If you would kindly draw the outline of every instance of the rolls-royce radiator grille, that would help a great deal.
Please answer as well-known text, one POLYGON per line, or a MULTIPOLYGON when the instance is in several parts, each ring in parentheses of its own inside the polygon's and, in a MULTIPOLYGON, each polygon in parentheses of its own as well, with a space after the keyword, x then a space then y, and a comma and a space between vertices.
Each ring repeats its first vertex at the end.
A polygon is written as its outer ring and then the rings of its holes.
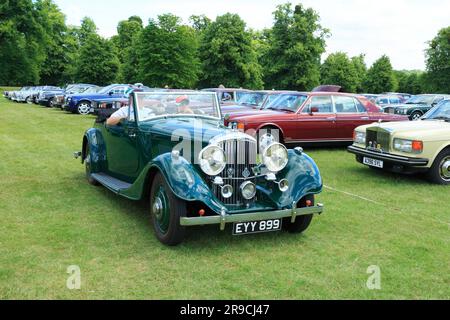
POLYGON ((376 127, 374 128, 368 128, 366 132, 366 147, 371 150, 375 151, 384 152, 389 152, 390 142, 390 133, 380 128, 376 127))
POLYGON ((233 139, 235 140, 224 140, 217 145, 225 151, 227 161, 227 165, 223 171, 219 176, 223 179, 225 185, 231 185, 233 188, 233 195, 229 198, 224 198, 221 193, 221 187, 215 185, 210 180, 211 187, 218 199, 227 205, 235 205, 240 206, 253 203, 256 199, 247 200, 242 197, 240 188, 243 182, 248 181, 255 183, 255 175, 252 168, 256 165, 257 150, 257 146, 255 141, 245 139, 239 140, 233 139))

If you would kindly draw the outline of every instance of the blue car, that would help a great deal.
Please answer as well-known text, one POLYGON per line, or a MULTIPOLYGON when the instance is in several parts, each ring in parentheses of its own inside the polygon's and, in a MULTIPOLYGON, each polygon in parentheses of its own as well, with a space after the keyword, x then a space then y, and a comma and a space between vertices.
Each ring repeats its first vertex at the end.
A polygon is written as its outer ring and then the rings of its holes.
POLYGON ((74 113, 78 113, 84 115, 90 114, 92 110, 93 101, 96 100, 108 98, 125 98, 127 93, 135 87, 128 84, 113 84, 103 88, 97 92, 91 93, 84 93, 71 95, 67 97, 64 107, 65 110, 74 113))

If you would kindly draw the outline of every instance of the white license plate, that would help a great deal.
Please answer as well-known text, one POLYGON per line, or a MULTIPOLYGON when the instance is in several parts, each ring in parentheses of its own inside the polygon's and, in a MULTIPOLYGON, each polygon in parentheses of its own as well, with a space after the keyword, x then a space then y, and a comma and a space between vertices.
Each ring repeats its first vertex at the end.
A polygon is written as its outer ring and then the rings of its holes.
POLYGON ((384 163, 383 161, 370 158, 364 157, 363 162, 366 165, 372 166, 373 167, 382 168, 384 167, 384 163))
POLYGON ((280 231, 282 227, 282 219, 274 219, 272 220, 267 220, 251 222, 234 223, 233 230, 233 235, 242 235, 259 233, 280 231))

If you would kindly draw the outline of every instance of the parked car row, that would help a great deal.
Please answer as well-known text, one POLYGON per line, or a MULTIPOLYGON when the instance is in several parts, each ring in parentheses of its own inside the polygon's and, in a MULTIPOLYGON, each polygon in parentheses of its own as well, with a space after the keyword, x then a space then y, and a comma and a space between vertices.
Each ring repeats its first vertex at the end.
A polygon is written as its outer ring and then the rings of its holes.
MULTIPOLYGON (((325 85, 310 92, 284 91, 257 91, 223 88, 198 91, 188 90, 153 89, 139 85, 114 84, 103 88, 88 85, 83 92, 76 92, 81 85, 69 87, 53 97, 64 96, 62 109, 83 114, 97 113, 95 125, 85 132, 80 151, 74 154, 84 163, 87 181, 94 185, 102 185, 119 195, 136 201, 149 196, 151 214, 156 237, 165 245, 177 245, 182 241, 187 227, 201 225, 218 225, 222 231, 230 224, 234 235, 286 230, 292 233, 301 233, 309 227, 314 215, 323 213, 323 205, 315 203, 315 195, 322 191, 323 181, 316 163, 299 147, 288 149, 291 145, 318 143, 353 143, 347 150, 355 155, 357 161, 369 167, 404 173, 425 172, 434 183, 450 184, 450 97, 443 96, 440 102, 434 105, 436 96, 415 96, 418 106, 425 100, 430 103, 430 110, 416 122, 409 121, 408 113, 385 112, 364 96, 340 92, 339 88, 325 85), (180 138, 187 138, 188 145, 180 149, 180 138)), ((38 102, 53 107, 58 104, 46 102, 52 99, 52 88, 39 92, 38 102)))

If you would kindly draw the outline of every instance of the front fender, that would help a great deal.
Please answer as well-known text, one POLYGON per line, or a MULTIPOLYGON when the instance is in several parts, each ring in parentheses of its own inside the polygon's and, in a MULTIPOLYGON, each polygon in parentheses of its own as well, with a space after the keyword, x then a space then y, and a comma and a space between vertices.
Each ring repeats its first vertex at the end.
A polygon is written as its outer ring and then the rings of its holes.
POLYGON ((92 128, 87 130, 83 138, 82 153, 81 160, 83 164, 87 156, 87 148, 89 145, 89 150, 91 161, 91 169, 93 173, 104 171, 106 167, 106 149, 104 139, 99 129, 92 128))
POLYGON ((166 153, 159 156, 148 164, 141 173, 131 188, 121 194, 131 199, 141 199, 145 194, 146 186, 150 185, 149 177, 153 175, 149 174, 156 169, 163 175, 174 194, 179 198, 186 201, 200 201, 216 212, 220 213, 223 207, 194 166, 181 156, 176 158, 170 153, 166 153))
POLYGON ((277 207, 280 209, 287 208, 292 208, 293 204, 297 203, 307 195, 316 194, 320 193, 323 188, 323 183, 318 166, 316 164, 313 159, 304 153, 299 154, 299 153, 293 150, 288 150, 289 160, 288 165, 281 172, 277 174, 277 180, 286 179, 288 180, 290 186, 288 192, 281 192, 276 183, 268 181, 258 181, 258 190, 277 207))

